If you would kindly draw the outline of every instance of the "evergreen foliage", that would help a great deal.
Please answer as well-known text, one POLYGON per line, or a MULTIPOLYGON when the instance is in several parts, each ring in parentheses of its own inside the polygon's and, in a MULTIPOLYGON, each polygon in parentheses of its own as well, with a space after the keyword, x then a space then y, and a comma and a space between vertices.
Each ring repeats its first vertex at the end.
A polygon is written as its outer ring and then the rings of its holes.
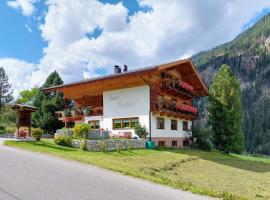
MULTIPOLYGON (((221 45, 211 50, 202 52, 193 56, 192 59, 204 82, 209 86, 215 73, 217 72, 222 64, 226 64, 232 67, 232 70, 235 76, 241 81, 242 103, 244 111, 244 123, 245 145, 245 149, 247 153, 258 154, 266 154, 270 155, 270 122, 270 68, 270 13, 259 21, 252 27, 241 34, 232 41, 221 45)), ((199 124, 202 129, 208 127, 207 122, 208 121, 207 110, 208 98, 201 98, 194 103, 199 107, 200 117, 199 124)))
POLYGON ((209 129, 204 129, 206 128, 200 129, 199 127, 193 126, 192 127, 192 132, 190 134, 191 138, 190 138, 192 142, 191 147, 196 149, 200 149, 208 151, 211 151, 213 147, 213 141, 212 143, 213 138, 212 131, 209 129))
MULTIPOLYGON (((32 118, 34 127, 39 127, 46 131, 48 133, 52 134, 58 129, 62 128, 62 122, 59 121, 55 113, 55 111, 63 110, 65 105, 63 95, 61 92, 53 92, 43 93, 42 91, 38 91, 38 92, 33 99, 33 105, 38 108, 40 109, 34 113, 33 114, 32 118)), ((49 75, 46 81, 42 87, 43 88, 51 87, 63 84, 63 82, 59 75, 55 70, 54 72, 49 75)))
POLYGON ((1 111, 4 106, 9 103, 12 102, 13 98, 12 94, 11 85, 9 82, 8 76, 7 75, 3 67, 0 67, 0 118, 1 116, 1 111))
POLYGON ((209 116, 209 122, 211 126, 214 133, 214 143, 218 149, 228 152, 234 152, 239 153, 244 150, 244 145, 243 122, 243 111, 241 101, 240 82, 234 76, 232 71, 228 65, 222 65, 218 73, 214 76, 213 81, 210 87, 209 92, 209 102, 208 106, 209 116))

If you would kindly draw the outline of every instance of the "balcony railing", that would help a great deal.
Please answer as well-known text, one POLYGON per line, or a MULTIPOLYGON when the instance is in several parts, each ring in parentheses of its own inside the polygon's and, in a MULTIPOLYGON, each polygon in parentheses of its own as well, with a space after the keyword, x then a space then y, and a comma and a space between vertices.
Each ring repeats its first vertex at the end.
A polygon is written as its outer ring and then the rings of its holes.
POLYGON ((190 105, 176 103, 173 101, 163 100, 159 100, 161 101, 156 101, 154 105, 154 110, 155 112, 159 112, 161 114, 165 114, 169 116, 188 116, 192 118, 194 118, 197 116, 198 110, 198 109, 190 105))
POLYGON ((85 118, 83 117, 95 116, 99 116, 103 115, 103 107, 84 107, 86 108, 75 109, 77 108, 72 108, 66 109, 62 111, 57 111, 56 114, 57 115, 59 120, 65 122, 72 122, 82 120, 85 118))
POLYGON ((162 79, 160 82, 161 86, 161 89, 171 93, 175 95, 184 95, 189 97, 193 97, 194 95, 194 88, 192 86, 185 82, 181 81, 177 81, 167 78, 166 79, 162 79))

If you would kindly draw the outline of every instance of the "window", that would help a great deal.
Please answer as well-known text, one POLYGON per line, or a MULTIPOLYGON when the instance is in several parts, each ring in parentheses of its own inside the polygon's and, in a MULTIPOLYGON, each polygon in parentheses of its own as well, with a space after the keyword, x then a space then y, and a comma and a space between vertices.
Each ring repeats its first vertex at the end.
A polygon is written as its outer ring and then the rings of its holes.
POLYGON ((172 140, 172 147, 177 147, 177 141, 176 140, 172 140))
POLYGON ((113 119, 113 129, 127 129, 134 128, 136 124, 140 123, 139 122, 139 120, 136 116, 136 118, 129 118, 117 119, 113 119))
POLYGON ((171 119, 171 130, 177 130, 177 120, 175 120, 171 119))
POLYGON ((160 95, 160 94, 156 96, 156 99, 159 101, 163 101, 164 99, 164 95, 160 95))
POLYGON ((157 117, 157 129, 164 129, 165 127, 165 122, 164 118, 161 118, 157 117))
POLYGON ((88 123, 93 131, 94 130, 100 129, 100 121, 98 120, 92 120, 94 121, 89 121, 88 123))
POLYGON ((183 131, 188 131, 188 121, 183 121, 183 131))
POLYGON ((164 147, 165 145, 165 141, 159 141, 158 146, 160 147, 164 147))
POLYGON ((184 147, 189 146, 189 139, 185 139, 184 141, 183 139, 183 145, 184 147))

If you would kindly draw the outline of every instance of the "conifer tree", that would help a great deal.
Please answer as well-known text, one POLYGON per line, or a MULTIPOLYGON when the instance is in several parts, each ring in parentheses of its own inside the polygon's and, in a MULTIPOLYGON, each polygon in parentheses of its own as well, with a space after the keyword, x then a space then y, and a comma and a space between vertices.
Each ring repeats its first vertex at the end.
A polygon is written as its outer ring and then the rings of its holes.
POLYGON ((9 82, 8 76, 7 75, 3 67, 0 67, 0 114, 2 109, 6 104, 12 102, 13 98, 12 94, 11 85, 9 82))
POLYGON ((211 85, 209 91, 209 103, 208 107, 209 115, 209 122, 212 127, 214 134, 214 143, 218 149, 227 152, 234 152, 239 153, 244 150, 244 145, 243 122, 243 110, 241 102, 240 82, 233 74, 231 68, 227 65, 222 65, 218 73, 214 77, 211 85))
MULTIPOLYGON (((52 92, 44 93, 40 91, 35 96, 33 101, 33 105, 39 108, 39 110, 33 114, 33 125, 36 127, 40 127, 45 130, 46 130, 47 133, 54 133, 57 129, 62 128, 62 122, 59 121, 55 113, 55 111, 60 111, 64 109, 64 101, 63 94, 60 92, 52 92)), ((54 70, 48 77, 46 81, 43 85, 42 88, 46 88, 55 86, 63 84, 63 82, 61 78, 58 73, 54 70)))

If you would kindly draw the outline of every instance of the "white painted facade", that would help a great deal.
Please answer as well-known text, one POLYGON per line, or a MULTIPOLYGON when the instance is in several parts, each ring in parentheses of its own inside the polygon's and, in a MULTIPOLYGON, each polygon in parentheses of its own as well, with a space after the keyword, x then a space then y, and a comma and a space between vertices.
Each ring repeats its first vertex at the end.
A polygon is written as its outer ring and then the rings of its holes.
POLYGON ((142 125, 146 126, 148 133, 149 131, 149 121, 150 99, 150 89, 148 85, 144 85, 146 86, 142 86, 130 88, 116 90, 103 92, 103 116, 94 116, 85 118, 85 122, 93 120, 100 120, 100 127, 113 133, 116 134, 123 132, 132 132, 132 135, 135 136, 134 129, 121 129, 113 130, 113 119, 122 118, 127 118, 138 117, 139 121, 142 125))
MULTIPOLYGON (((100 120, 100 128, 110 131, 114 134, 125 132, 132 132, 132 136, 136 136, 133 129, 121 129, 113 130, 113 119, 138 117, 141 125, 146 126, 147 132, 150 132, 150 128, 149 115, 151 116, 151 129, 152 137, 164 137, 173 138, 178 137, 182 138, 187 137, 187 132, 183 130, 183 120, 177 119, 177 130, 171 130, 171 119, 173 118, 161 117, 165 119, 165 125, 164 129, 157 129, 157 124, 156 120, 158 116, 150 115, 150 89, 148 85, 130 88, 116 90, 103 92, 103 116, 97 116, 85 117, 85 122, 96 120, 100 120)), ((189 129, 191 126, 191 121, 189 121, 189 129)))
MULTIPOLYGON (((152 137, 165 137, 172 138, 179 137, 184 138, 182 137, 187 137, 187 131, 183 131, 183 121, 185 120, 176 119, 163 116, 159 116, 151 115, 151 129, 152 137), (165 120, 165 124, 164 129, 157 129, 157 117, 163 118, 165 120), (177 130, 171 130, 171 121, 172 119, 177 120, 177 130)), ((188 121, 188 127, 190 130, 192 122, 190 121, 188 121)))

